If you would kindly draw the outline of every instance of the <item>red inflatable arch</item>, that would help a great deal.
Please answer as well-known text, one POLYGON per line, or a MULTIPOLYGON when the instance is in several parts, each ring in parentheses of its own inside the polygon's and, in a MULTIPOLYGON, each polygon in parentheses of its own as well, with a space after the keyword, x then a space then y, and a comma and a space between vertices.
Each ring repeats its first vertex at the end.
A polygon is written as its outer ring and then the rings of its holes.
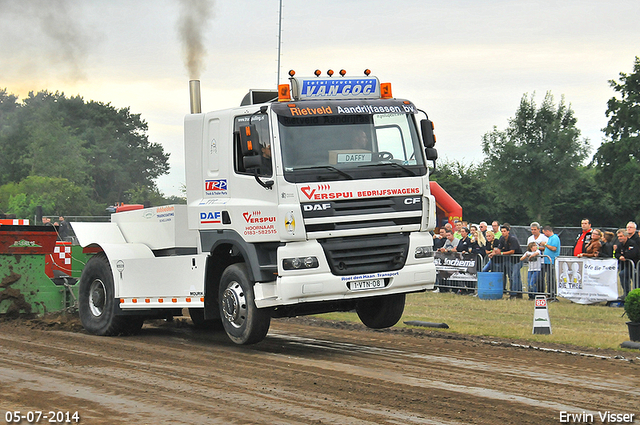
POLYGON ((441 226, 448 220, 452 225, 455 220, 462 220, 462 208, 437 182, 431 181, 430 184, 430 190, 436 201, 437 228, 441 226))

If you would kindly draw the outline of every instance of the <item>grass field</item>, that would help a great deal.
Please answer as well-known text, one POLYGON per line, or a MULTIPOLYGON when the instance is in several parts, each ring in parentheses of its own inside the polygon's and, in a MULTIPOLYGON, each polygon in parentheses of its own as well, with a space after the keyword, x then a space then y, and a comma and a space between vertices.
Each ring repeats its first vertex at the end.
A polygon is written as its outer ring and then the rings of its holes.
MULTIPOLYGON (((552 331, 551 335, 532 335, 534 310, 534 301, 523 299, 482 300, 474 296, 427 292, 408 295, 404 314, 397 327, 407 327, 403 322, 412 320, 429 322, 446 323, 450 329, 437 329, 444 332, 525 340, 542 343, 546 342, 566 344, 587 347, 631 351, 620 347, 621 342, 630 340, 626 324, 627 318, 622 316, 624 310, 620 308, 608 307, 602 304, 594 305, 581 305, 562 299, 556 302, 550 302, 548 308, 552 331)), ((345 321, 360 321, 355 313, 332 313, 319 316, 326 319, 345 321)))

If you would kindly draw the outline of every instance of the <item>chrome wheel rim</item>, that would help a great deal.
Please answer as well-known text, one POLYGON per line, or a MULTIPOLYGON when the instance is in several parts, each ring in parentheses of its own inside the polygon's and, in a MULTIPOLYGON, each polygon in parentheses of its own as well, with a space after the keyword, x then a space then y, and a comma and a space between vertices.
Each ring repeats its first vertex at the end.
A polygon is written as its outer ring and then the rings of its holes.
POLYGON ((247 314, 247 305, 246 298, 241 286, 238 282, 231 282, 224 291, 221 302, 224 319, 235 328, 240 328, 245 323, 247 314))
POLYGON ((96 317, 98 317, 102 315, 105 309, 106 299, 106 290, 105 285, 101 279, 95 279, 92 283, 90 288, 89 295, 89 307, 92 314, 96 317))

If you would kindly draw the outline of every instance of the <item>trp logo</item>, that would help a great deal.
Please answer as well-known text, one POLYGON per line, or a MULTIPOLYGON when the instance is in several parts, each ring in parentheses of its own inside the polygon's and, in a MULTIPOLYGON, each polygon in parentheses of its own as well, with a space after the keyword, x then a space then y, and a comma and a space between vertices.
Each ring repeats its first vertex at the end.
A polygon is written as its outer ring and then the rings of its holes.
POLYGON ((218 191, 218 192, 227 190, 227 180, 225 179, 220 179, 218 180, 205 180, 205 190, 208 191, 218 191))

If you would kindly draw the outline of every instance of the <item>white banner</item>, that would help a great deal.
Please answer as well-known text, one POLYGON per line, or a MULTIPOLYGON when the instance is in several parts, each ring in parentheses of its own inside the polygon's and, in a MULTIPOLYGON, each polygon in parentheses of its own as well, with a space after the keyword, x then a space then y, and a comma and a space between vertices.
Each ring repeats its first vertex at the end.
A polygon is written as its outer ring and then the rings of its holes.
POLYGON ((573 302, 581 304, 589 304, 607 301, 613 301, 618 299, 618 261, 614 259, 605 259, 569 257, 558 257, 555 262, 555 268, 558 296, 569 299, 573 302))

